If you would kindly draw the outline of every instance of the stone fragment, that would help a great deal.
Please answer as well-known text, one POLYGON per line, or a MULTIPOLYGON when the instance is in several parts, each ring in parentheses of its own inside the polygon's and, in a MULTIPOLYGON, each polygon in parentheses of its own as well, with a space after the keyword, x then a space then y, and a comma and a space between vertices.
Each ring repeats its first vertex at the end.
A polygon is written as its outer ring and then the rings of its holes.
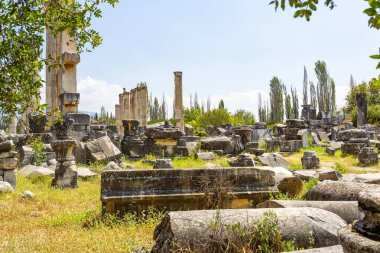
POLYGON ((14 192, 15 190, 12 186, 12 185, 7 182, 3 181, 0 181, 0 193, 14 192))
POLYGON ((152 167, 155 169, 168 169, 173 168, 173 164, 171 160, 169 159, 157 159, 155 162, 154 166, 152 167))
POLYGON ((206 138, 201 140, 201 149, 204 150, 211 150, 209 151, 216 150, 224 150, 222 151, 226 154, 230 154, 234 152, 234 148, 231 141, 228 137, 224 136, 219 136, 221 137, 212 137, 206 138))
POLYGON ((17 166, 18 159, 16 158, 6 158, 4 159, 0 159, 0 170, 14 170, 17 166))
POLYGON ((81 142, 77 142, 78 146, 76 147, 74 151, 75 161, 78 164, 86 164, 87 162, 87 157, 85 149, 85 143, 81 142))
POLYGON ((191 252, 210 252, 211 248, 207 247, 205 243, 215 236, 219 237, 222 242, 227 234, 213 234, 214 230, 210 228, 212 220, 218 217, 218 224, 225 226, 239 223, 242 227, 248 227, 263 219, 265 215, 268 211, 275 213, 280 224, 279 229, 284 241, 293 241, 296 247, 308 248, 310 245, 311 230, 314 243, 313 247, 325 247, 339 244, 337 230, 347 225, 346 222, 335 214, 321 209, 313 208, 291 208, 283 209, 280 208, 276 209, 263 209, 211 210, 172 212, 166 213, 160 224, 155 228, 154 235, 155 242, 151 252, 174 252, 180 248, 189 247, 191 252))
POLYGON ((296 196, 302 191, 303 187, 303 183, 301 179, 292 175, 291 176, 285 175, 275 175, 275 179, 277 188, 282 194, 286 194, 290 197, 292 197, 296 196))
POLYGON ((28 190, 27 190, 23 192, 22 197, 23 198, 32 199, 34 197, 34 193, 28 190))
POLYGON ((114 162, 112 161, 108 163, 102 170, 102 171, 109 170, 121 170, 121 168, 114 162))
POLYGON ((301 179, 301 180, 308 181, 314 178, 316 178, 316 171, 314 170, 298 170, 293 172, 294 176, 295 176, 301 179))
POLYGON ((304 154, 302 158, 301 157, 302 167, 304 170, 311 169, 318 169, 320 166, 320 160, 318 156, 317 156, 315 151, 304 151, 304 154))
POLYGON ((55 159, 51 159, 47 161, 47 165, 49 166, 53 166, 54 164, 54 167, 57 163, 57 160, 55 159))
POLYGON ((228 159, 228 162, 231 167, 254 167, 255 165, 255 163, 251 155, 249 154, 241 154, 236 157, 235 157, 228 159))
POLYGON ((318 137, 317 133, 313 132, 311 132, 312 140, 312 144, 317 145, 319 145, 320 141, 319 137, 318 137))
POLYGON ((76 161, 72 161, 68 160, 66 161, 59 161, 56 166, 55 172, 55 176, 52 182, 52 186, 57 186, 63 188, 72 188, 77 187, 77 170, 75 162, 76 161))
POLYGON ((213 152, 198 152, 197 154, 196 152, 196 157, 201 160, 214 160, 215 158, 215 156, 213 152))
POLYGON ((8 151, 10 152, 6 152, 0 153, 0 159, 11 158, 13 158, 17 156, 17 152, 15 151, 8 151))
POLYGON ((326 143, 330 142, 330 140, 327 134, 324 130, 317 130, 317 132, 318 136, 321 141, 326 143))
POLYGON ((327 154, 331 155, 329 156, 334 156, 335 155, 335 151, 336 151, 334 148, 330 147, 326 147, 326 150, 325 150, 327 154))
POLYGON ((88 168, 78 168, 77 172, 77 176, 82 179, 84 180, 88 180, 92 178, 97 176, 97 174, 93 172, 88 168))
POLYGON ((358 201, 358 195, 361 191, 368 190, 375 190, 380 191, 380 186, 376 185, 369 184, 348 182, 332 181, 324 181, 315 186, 308 192, 306 196, 306 200, 334 201, 358 201))
POLYGON ((369 174, 361 174, 355 175, 355 179, 354 177, 353 182, 365 183, 370 184, 380 184, 380 173, 373 173, 369 174))
POLYGON ((364 216, 358 209, 358 201, 316 201, 294 200, 268 200, 258 205, 257 204, 257 208, 284 208, 305 207, 309 207, 322 209, 330 212, 334 213, 339 216, 349 224, 356 220, 363 218, 364 216))
POLYGON ((280 167, 289 168, 290 166, 290 165, 284 158, 281 154, 275 153, 266 153, 258 157, 258 159, 263 165, 273 167, 280 167))
POLYGON ((339 137, 338 137, 340 141, 344 141, 344 142, 348 141, 353 138, 369 138, 369 136, 366 130, 360 129, 351 129, 343 131, 342 130, 339 134, 339 137))
POLYGON ((336 245, 334 246, 326 247, 310 249, 295 251, 287 252, 290 253, 344 253, 343 248, 341 245, 336 245))
POLYGON ((351 227, 344 227, 338 231, 340 242, 343 248, 345 253, 380 253, 380 242, 378 241, 369 239, 358 233, 353 232, 351 227))
POLYGON ((16 176, 16 171, 15 169, 13 170, 6 170, 4 171, 3 180, 9 183, 14 187, 16 186, 17 179, 16 176))
POLYGON ((334 181, 338 181, 342 176, 339 172, 334 170, 330 168, 321 168, 316 171, 316 175, 315 175, 318 179, 320 181, 330 180, 334 181))
POLYGON ((85 143, 85 149, 88 159, 92 162, 97 162, 109 160, 113 161, 117 161, 122 155, 122 154, 118 148, 112 143, 111 139, 107 136, 85 143))
POLYGON ((258 167, 260 168, 273 171, 274 173, 275 171, 275 175, 282 175, 289 176, 293 176, 293 173, 290 171, 282 167, 277 167, 263 166, 258 167))
POLYGON ((212 169, 219 168, 222 166, 212 163, 206 163, 204 166, 205 169, 212 169))
POLYGON ((283 140, 279 142, 280 146, 280 151, 283 152, 298 152, 303 146, 302 140, 283 140))
POLYGON ((120 162, 120 167, 123 169, 135 169, 135 166, 132 164, 128 164, 124 162, 122 162, 121 164, 120 162))
POLYGON ((378 165, 378 156, 377 152, 375 152, 373 148, 367 147, 363 147, 359 153, 358 156, 359 161, 361 166, 371 166, 378 165))
POLYGON ((7 140, 0 143, 0 152, 7 152, 11 151, 14 147, 15 146, 12 140, 7 140))

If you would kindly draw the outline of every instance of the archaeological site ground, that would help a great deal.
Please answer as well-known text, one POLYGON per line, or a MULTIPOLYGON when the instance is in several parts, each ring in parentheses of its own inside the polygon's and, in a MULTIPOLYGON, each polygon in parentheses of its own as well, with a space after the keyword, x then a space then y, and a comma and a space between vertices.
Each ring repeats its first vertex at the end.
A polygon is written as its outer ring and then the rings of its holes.
MULTIPOLYGON (((239 253, 316 252, 323 253, 380 253, 380 77, 372 76, 380 67, 378 53, 365 58, 342 56, 340 50, 353 52, 372 38, 358 32, 345 41, 334 41, 334 34, 318 15, 347 15, 359 7, 330 0, 320 3, 315 0, 264 1, 264 5, 242 1, 211 3, 165 0, 158 6, 157 1, 75 0, 49 1, 35 0, 25 1, 3 0, 0 4, 0 252, 101 252, 166 253, 170 252, 239 253), (134 30, 116 18, 125 4, 134 11, 144 8, 134 30), (231 38, 235 31, 246 24, 253 17, 260 32, 254 35, 255 45, 245 46, 246 28, 236 40, 231 38), (311 29, 293 25, 292 21, 300 19, 302 26, 312 24, 314 16, 318 25, 326 30, 298 34, 302 40, 292 33, 298 29, 311 29), (124 83, 120 85, 83 77, 89 73, 108 76, 112 81, 121 78, 124 83), (267 24, 278 26, 276 44, 292 42, 277 52, 267 24), (129 39, 134 31, 145 35, 136 42, 129 39), (259 55, 275 52, 270 63, 259 55), (266 9, 279 12, 263 20, 266 9), (336 49, 330 52, 314 35, 336 49), (122 42, 124 48, 113 48, 112 41, 122 42), (252 9, 256 10, 254 17, 242 15, 252 9), (104 40, 94 28, 104 29, 104 40), (104 24, 94 20, 101 17, 105 10, 104 24), (365 80, 358 83, 351 72, 365 80), (263 48, 251 55, 251 47, 263 48), (134 75, 148 81, 135 82, 134 75), (189 43, 177 44, 181 37, 189 43), (194 7, 188 13, 178 11, 194 7), (163 36, 168 29, 173 36, 163 36), (152 5, 159 8, 151 14, 152 5), (183 32, 196 32, 186 37, 183 32), (117 38, 111 35, 117 29, 117 38), (290 10, 295 19, 288 17, 290 10), (347 76, 346 84, 340 79, 347 76)), ((356 18, 336 19, 341 33, 344 24, 354 31, 380 30, 380 1, 372 0, 360 4, 364 8, 365 27, 356 27, 356 18)))

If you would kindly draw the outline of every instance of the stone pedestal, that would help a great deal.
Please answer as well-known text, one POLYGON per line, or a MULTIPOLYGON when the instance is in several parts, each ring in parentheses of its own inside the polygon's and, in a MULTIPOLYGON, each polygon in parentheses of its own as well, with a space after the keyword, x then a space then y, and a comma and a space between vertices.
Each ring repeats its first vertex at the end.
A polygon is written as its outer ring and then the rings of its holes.
POLYGON ((301 158, 302 166, 303 169, 318 169, 320 166, 320 160, 316 154, 316 152, 312 151, 305 151, 303 157, 301 158))
POLYGON ((56 158, 57 162, 55 173, 55 177, 52 182, 52 186, 56 186, 64 188, 73 188, 77 186, 77 171, 75 161, 74 150, 78 145, 75 140, 60 140, 52 142, 52 147, 56 154, 56 158))
POLYGON ((123 123, 124 131, 124 136, 122 141, 121 144, 122 153, 130 157, 135 158, 140 158, 144 156, 145 154, 144 145, 144 141, 139 135, 139 130, 140 122, 137 120, 123 120, 122 123, 123 123))

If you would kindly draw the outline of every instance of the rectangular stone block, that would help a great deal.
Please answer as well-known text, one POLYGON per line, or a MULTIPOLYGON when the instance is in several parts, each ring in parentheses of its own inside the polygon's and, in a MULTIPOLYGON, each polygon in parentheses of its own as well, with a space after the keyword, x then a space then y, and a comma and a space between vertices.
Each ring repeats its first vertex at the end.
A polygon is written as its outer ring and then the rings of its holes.
POLYGON ((0 153, 0 159, 11 158, 13 158, 17 156, 17 152, 15 151, 12 151, 8 152, 0 153))
MULTIPOLYGON (((191 210, 206 209, 204 180, 212 181, 218 179, 223 181, 229 196, 234 196, 228 200, 227 208, 234 208, 253 207, 253 204, 268 199, 271 193, 276 193, 275 184, 274 172, 269 170, 261 169, 250 167, 237 167, 235 168, 199 169, 172 169, 150 170, 139 170, 103 171, 101 175, 101 198, 104 212, 109 213, 124 213, 130 211, 135 211, 139 212, 147 209, 152 206, 159 210, 191 210)), ((212 195, 211 187, 208 192, 212 195)))
POLYGON ((6 158, 4 159, 0 159, 0 170, 13 170, 15 169, 17 165, 17 160, 18 162, 17 158, 6 158))
POLYGON ((10 184, 14 187, 16 186, 16 170, 6 170, 4 173, 4 181, 8 182, 10 184))
POLYGON ((280 151, 283 152, 297 152, 301 149, 303 145, 302 140, 282 140, 284 141, 280 141, 280 151))

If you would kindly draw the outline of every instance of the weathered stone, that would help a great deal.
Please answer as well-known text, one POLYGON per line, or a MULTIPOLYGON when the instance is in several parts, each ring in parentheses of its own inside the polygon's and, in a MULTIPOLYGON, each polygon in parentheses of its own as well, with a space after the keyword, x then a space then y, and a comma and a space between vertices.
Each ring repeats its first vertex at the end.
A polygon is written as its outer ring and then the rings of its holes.
POLYGON ((54 124, 53 125, 51 128, 52 131, 58 140, 70 140, 72 137, 72 132, 73 128, 74 120, 69 118, 68 116, 64 116, 62 121, 59 121, 54 124))
POLYGON ((121 170, 121 168, 114 162, 113 161, 109 162, 106 166, 106 167, 103 168, 102 171, 109 170, 121 170))
POLYGON ((303 183, 301 179, 292 175, 291 176, 287 175, 275 175, 275 179, 277 188, 281 193, 286 194, 290 197, 292 197, 296 196, 302 191, 303 187, 303 183))
POLYGON ((330 140, 327 134, 324 130, 319 129, 318 131, 317 129, 317 133, 319 138, 322 142, 328 143, 330 140))
POLYGON ((77 187, 77 171, 75 161, 59 161, 57 164, 55 171, 55 176, 52 182, 52 186, 57 186, 63 188, 72 188, 77 187))
POLYGON ((352 138, 369 138, 368 132, 362 129, 351 129, 349 130, 345 130, 340 132, 339 135, 338 139, 341 141, 348 141, 352 138))
POLYGON ((22 197, 23 198, 32 199, 34 197, 34 193, 28 190, 27 190, 23 192, 22 197))
POLYGON ((59 140, 52 142, 52 147, 56 154, 56 159, 58 162, 71 161, 75 161, 74 150, 78 145, 78 142, 74 140, 59 140))
POLYGON ((224 150, 222 151, 226 154, 230 154, 233 153, 234 149, 234 148, 231 141, 228 137, 224 136, 220 136, 222 137, 212 137, 206 138, 201 140, 201 149, 206 150, 224 150))
POLYGON ((7 140, 5 141, 0 143, 0 152, 8 152, 12 150, 15 146, 12 140, 7 140))
POLYGON ((204 166, 205 169, 212 169, 219 168, 222 166, 212 163, 206 163, 204 166))
POLYGON ((264 166, 260 166, 262 167, 258 167, 260 168, 273 171, 274 173, 275 171, 275 175, 279 175, 292 176, 293 174, 292 172, 287 169, 286 169, 282 167, 276 167, 264 166))
POLYGON ((115 161, 119 159, 122 155, 120 151, 112 142, 108 136, 107 136, 85 143, 85 149, 87 156, 91 162, 107 161, 112 160, 110 161, 115 161))
POLYGON ((340 241, 345 253, 380 253, 380 243, 379 241, 364 237, 363 235, 353 231, 351 227, 349 227, 351 226, 340 229, 338 232, 340 241))
POLYGON ((255 163, 251 155, 249 154, 241 154, 236 157, 235 157, 228 159, 228 162, 231 167, 251 167, 255 166, 255 163))
POLYGON ((338 181, 342 176, 339 172, 334 170, 330 168, 321 168, 316 171, 316 177, 317 177, 319 181, 323 181, 327 180, 338 181))
POLYGON ((339 216, 349 224, 356 220, 363 218, 364 216, 358 209, 358 201, 315 201, 293 200, 268 200, 256 206, 259 208, 284 208, 305 207, 309 207, 322 209, 330 212, 334 213, 339 216))
POLYGON ((3 177, 4 181, 8 182, 9 183, 14 187, 16 186, 17 179, 16 176, 16 171, 15 169, 13 170, 5 170, 4 173, 3 177))
POLYGON ((201 160, 215 160, 215 156, 213 152, 198 152, 197 154, 196 152, 196 157, 201 160))
POLYGON ((344 253, 343 248, 341 245, 336 245, 334 246, 326 247, 310 249, 295 251, 287 252, 290 253, 344 253))
POLYGON ((75 161, 77 164, 86 164, 87 162, 87 157, 85 149, 85 143, 81 142, 77 142, 78 146, 74 149, 74 153, 75 161))
POLYGON ((380 184, 380 173, 372 173, 370 174, 361 174, 355 175, 354 179, 351 181, 355 182, 371 184, 380 184))
POLYGON ((13 158, 17 156, 17 152, 15 151, 10 151, 8 152, 0 153, 0 159, 11 158, 13 158))
POLYGON ((357 175, 355 174, 342 174, 342 176, 341 181, 348 182, 353 182, 355 179, 357 175))
POLYGON ((251 127, 245 126, 236 126, 238 127, 233 127, 232 130, 235 135, 239 135, 241 138, 242 144, 244 145, 252 141, 253 129, 251 127))
POLYGON ((302 158, 301 157, 302 167, 304 170, 311 169, 318 169, 320 166, 320 160, 318 156, 317 156, 315 151, 304 151, 304 154, 302 158))
POLYGON ((263 165, 273 167, 280 167, 289 168, 290 166, 290 164, 285 160, 283 156, 277 153, 266 153, 258 157, 258 159, 263 165))
POLYGON ((135 169, 135 166, 132 164, 128 164, 124 162, 122 162, 121 164, 120 162, 120 167, 123 169, 135 169))
POLYGON ((251 227, 254 223, 263 219, 268 211, 274 212, 279 222, 279 230, 284 241, 293 241, 296 247, 308 248, 310 245, 310 236, 313 236, 314 247, 325 247, 339 244, 337 230, 347 225, 346 222, 335 214, 321 209, 313 208, 294 208, 280 209, 250 209, 228 210, 210 210, 170 212, 165 215, 160 223, 156 228, 154 234, 155 243, 151 252, 173 252, 180 248, 186 248, 193 252, 213 252, 211 248, 206 246, 206 242, 209 242, 211 238, 218 236, 222 242, 228 234, 213 234, 214 230, 210 228, 210 221, 218 219, 217 223, 226 226, 234 224, 239 224, 244 227, 251 227))
POLYGON ((0 181, 0 193, 14 192, 15 190, 12 186, 12 185, 7 182, 3 181, 0 181))
POLYGON ((245 145, 245 150, 254 149, 259 149, 259 142, 247 142, 245 145))
POLYGON ((358 156, 359 161, 361 166, 371 166, 378 165, 378 156, 377 152, 373 151, 375 150, 369 147, 363 147, 359 153, 358 156))
POLYGON ((57 164, 57 160, 55 159, 51 159, 47 161, 47 165, 50 166, 55 166, 57 164))
POLYGON ((152 167, 155 169, 168 169, 173 168, 173 164, 171 160, 169 159, 157 159, 155 162, 154 166, 152 167))
POLYGON ((179 128, 171 127, 173 128, 157 127, 154 128, 152 127, 145 129, 145 134, 148 138, 155 139, 180 139, 184 134, 179 128))
POLYGON ((101 190, 101 195, 104 211, 108 213, 122 213, 130 211, 135 211, 139 212, 147 209, 152 206, 159 210, 193 210, 214 208, 210 204, 206 192, 210 192, 210 188, 206 190, 206 185, 222 184, 222 189, 226 189, 232 195, 226 194, 222 199, 221 207, 226 208, 233 208, 252 207, 252 204, 257 204, 269 198, 271 194, 276 194, 274 172, 256 168, 236 167, 234 168, 196 169, 184 169, 130 170, 102 171, 101 190))
POLYGON ((308 130, 306 129, 300 129, 300 131, 299 129, 297 133, 298 139, 300 139, 302 142, 302 146, 303 148, 307 148, 309 144, 308 135, 308 130))
POLYGON ((356 93, 357 111, 357 126, 358 128, 364 126, 366 123, 367 125, 367 105, 366 94, 364 93, 358 93, 357 95, 356 93))
POLYGON ((18 162, 17 158, 7 158, 3 159, 0 159, 0 170, 14 170, 17 166, 17 160, 18 162))
POLYGON ((77 173, 78 178, 80 178, 84 180, 88 180, 92 178, 97 176, 97 174, 93 172, 88 168, 78 168, 77 173))
POLYGON ((313 132, 311 132, 312 140, 312 144, 317 145, 319 145, 320 141, 319 137, 318 137, 317 133, 313 132))
POLYGON ((308 181, 314 178, 316 178, 316 171, 314 170, 298 170, 293 172, 294 176, 295 176, 301 179, 301 180, 308 181))
POLYGON ((307 193, 306 198, 308 200, 334 201, 358 201, 358 195, 361 191, 368 190, 376 190, 380 191, 380 186, 368 184, 361 183, 357 183, 328 181, 324 181, 315 186, 307 193))
POLYGON ((331 156, 334 156, 335 154, 336 149, 335 151, 335 149, 331 147, 327 147, 325 151, 327 151, 325 152, 331 156))
POLYGON ((336 141, 331 141, 330 144, 331 148, 332 148, 336 150, 341 149, 341 147, 344 142, 336 141))
POLYGON ((342 148, 342 154, 348 155, 346 154, 353 155, 358 155, 360 153, 361 149, 369 146, 365 143, 358 143, 356 142, 352 143, 349 142, 342 144, 341 150, 342 148))
POLYGON ((279 142, 280 146, 280 151, 283 152, 297 152, 302 148, 302 144, 303 146, 302 140, 284 140, 279 142))
POLYGON ((308 126, 305 122, 304 120, 296 119, 287 119, 286 122, 287 127, 290 128, 294 128, 303 129, 308 127, 308 126))

